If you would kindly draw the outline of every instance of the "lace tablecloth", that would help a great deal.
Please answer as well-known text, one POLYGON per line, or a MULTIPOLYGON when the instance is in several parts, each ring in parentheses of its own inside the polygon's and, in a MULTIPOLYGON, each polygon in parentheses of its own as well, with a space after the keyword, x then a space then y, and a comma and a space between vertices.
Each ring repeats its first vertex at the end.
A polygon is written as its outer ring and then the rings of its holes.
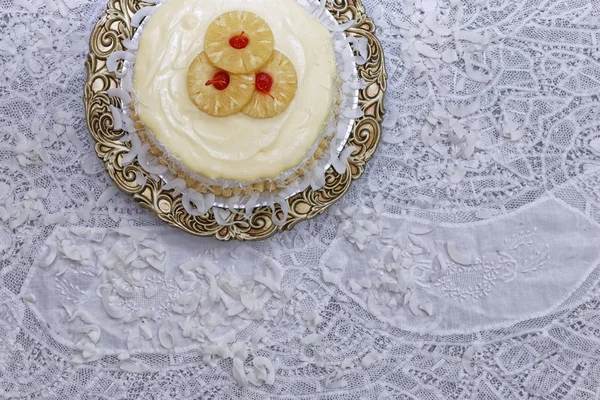
POLYGON ((364 0, 385 49, 389 79, 383 142, 365 174, 335 210, 265 242, 239 244, 196 238, 169 228, 115 189, 96 157, 83 115, 82 95, 88 34, 107 4, 97 0, 0 0, 0 317, 0 398, 62 399, 440 399, 597 398, 600 394, 600 268, 600 0, 364 0))

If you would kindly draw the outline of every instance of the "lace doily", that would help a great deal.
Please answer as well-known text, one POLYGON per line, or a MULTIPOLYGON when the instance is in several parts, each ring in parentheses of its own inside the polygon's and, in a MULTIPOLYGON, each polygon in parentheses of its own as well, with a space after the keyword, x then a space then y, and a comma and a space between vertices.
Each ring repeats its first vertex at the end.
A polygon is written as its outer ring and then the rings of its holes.
POLYGON ((384 140, 366 172, 335 210, 266 241, 251 244, 219 243, 169 229, 115 188, 96 157, 85 125, 82 98, 88 35, 106 5, 98 0, 0 0, 0 277, 0 398, 81 399, 255 399, 278 398, 342 399, 555 398, 595 399, 600 391, 600 304, 599 281, 600 195, 600 0, 364 0, 385 49, 389 78, 384 140))

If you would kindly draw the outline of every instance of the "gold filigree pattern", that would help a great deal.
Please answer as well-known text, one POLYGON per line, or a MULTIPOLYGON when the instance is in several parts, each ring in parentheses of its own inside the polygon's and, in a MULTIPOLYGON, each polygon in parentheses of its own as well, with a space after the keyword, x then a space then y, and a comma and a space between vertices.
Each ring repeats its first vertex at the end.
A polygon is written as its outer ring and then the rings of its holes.
MULTIPOLYGON (((87 77, 83 97, 89 131, 96 142, 95 150, 104 163, 109 175, 121 190, 131 195, 140 205, 155 212, 160 219, 191 234, 201 236, 213 236, 220 240, 256 240, 265 239, 280 231, 292 229, 298 223, 321 214, 347 192, 352 182, 362 175, 366 163, 373 155, 380 141, 382 119, 385 112, 383 102, 387 79, 382 48, 375 35, 375 27, 359 0, 335 0, 327 3, 327 9, 340 24, 354 19, 355 24, 346 31, 347 35, 367 38, 369 54, 366 65, 358 66, 358 75, 368 85, 359 92, 359 104, 365 115, 357 119, 346 146, 356 146, 356 151, 349 157, 347 172, 339 175, 332 167, 326 172, 326 185, 316 192, 309 188, 287 200, 290 206, 288 218, 283 226, 279 227, 273 223, 271 208, 259 207, 248 221, 236 213, 231 213, 228 220, 229 226, 221 226, 216 220, 212 210, 202 216, 191 216, 183 207, 181 195, 175 197, 172 191, 162 189, 162 182, 158 182, 143 171, 137 160, 124 167, 122 163, 123 156, 129 152, 130 145, 119 141, 125 132, 114 130, 114 123, 109 104, 118 105, 107 94, 107 89, 119 87, 119 79, 107 70, 107 58, 114 51, 123 50, 122 40, 133 38, 136 29, 131 26, 132 15, 146 4, 138 0, 111 0, 92 33, 90 40, 90 52, 86 63, 87 77), (136 183, 136 171, 149 178, 143 186, 136 183)), ((275 214, 281 219, 283 213, 278 207, 275 214)))

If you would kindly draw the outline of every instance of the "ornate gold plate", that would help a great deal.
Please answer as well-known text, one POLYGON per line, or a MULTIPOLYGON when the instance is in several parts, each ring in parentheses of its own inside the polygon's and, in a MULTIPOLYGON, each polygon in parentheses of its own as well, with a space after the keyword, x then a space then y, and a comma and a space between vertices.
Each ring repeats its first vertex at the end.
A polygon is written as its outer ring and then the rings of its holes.
MULTIPOLYGON (((359 105, 364 112, 364 116, 356 120, 346 146, 355 146, 357 150, 350 156, 346 173, 340 174, 330 167, 326 174, 326 184, 322 189, 315 191, 310 188, 288 199, 289 215, 284 225, 280 228, 272 222, 272 210, 266 206, 257 208, 249 221, 237 213, 231 213, 228 222, 234 222, 229 226, 220 226, 211 211, 201 217, 188 214, 183 206, 181 196, 174 196, 172 190, 162 190, 163 183, 152 178, 140 166, 136 159, 133 163, 124 166, 121 158, 130 151, 130 144, 119 141, 126 132, 113 129, 113 119, 109 105, 119 106, 117 98, 108 97, 107 90, 119 87, 119 79, 107 69, 107 59, 112 52, 124 49, 122 41, 133 37, 137 28, 131 27, 131 18, 140 8, 150 4, 137 0, 111 0, 92 33, 90 40, 90 52, 86 63, 87 75, 83 98, 89 130, 96 142, 95 149, 98 155, 104 162, 106 170, 119 188, 132 196, 142 206, 154 211, 160 219, 191 234, 201 236, 213 236, 220 240, 256 240, 265 239, 280 231, 291 229, 300 222, 314 217, 322 213, 345 194, 353 181, 362 175, 366 162, 373 156, 381 137, 381 123, 385 111, 383 102, 387 79, 382 48, 375 35, 375 27, 359 0, 336 0, 327 3, 327 9, 340 24, 354 19, 355 24, 346 30, 346 35, 367 38, 369 57, 364 65, 358 65, 358 75, 367 85, 365 89, 359 91, 359 105), (136 172, 141 173, 148 178, 144 186, 136 184, 136 172)), ((278 207, 277 214, 281 219, 283 213, 278 207)))

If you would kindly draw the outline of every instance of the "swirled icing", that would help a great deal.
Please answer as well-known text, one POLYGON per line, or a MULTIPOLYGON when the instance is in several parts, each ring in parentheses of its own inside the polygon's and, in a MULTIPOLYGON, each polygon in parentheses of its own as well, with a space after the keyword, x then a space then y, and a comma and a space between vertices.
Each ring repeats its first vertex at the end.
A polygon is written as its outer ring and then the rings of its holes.
POLYGON ((294 0, 169 0, 154 13, 142 32, 134 69, 134 87, 138 103, 138 116, 162 145, 188 168, 195 172, 210 178, 249 182, 262 179, 275 179, 284 172, 300 164, 321 134, 333 108, 337 71, 334 51, 329 31, 294 0), (187 70, 194 57, 203 50, 204 34, 209 24, 219 15, 232 10, 250 11, 260 16, 271 26, 275 39, 275 48, 290 58, 297 72, 299 85, 295 98, 286 111, 275 117, 267 119, 256 119, 240 114, 221 118, 208 115, 198 110, 189 98, 186 87, 187 70))

